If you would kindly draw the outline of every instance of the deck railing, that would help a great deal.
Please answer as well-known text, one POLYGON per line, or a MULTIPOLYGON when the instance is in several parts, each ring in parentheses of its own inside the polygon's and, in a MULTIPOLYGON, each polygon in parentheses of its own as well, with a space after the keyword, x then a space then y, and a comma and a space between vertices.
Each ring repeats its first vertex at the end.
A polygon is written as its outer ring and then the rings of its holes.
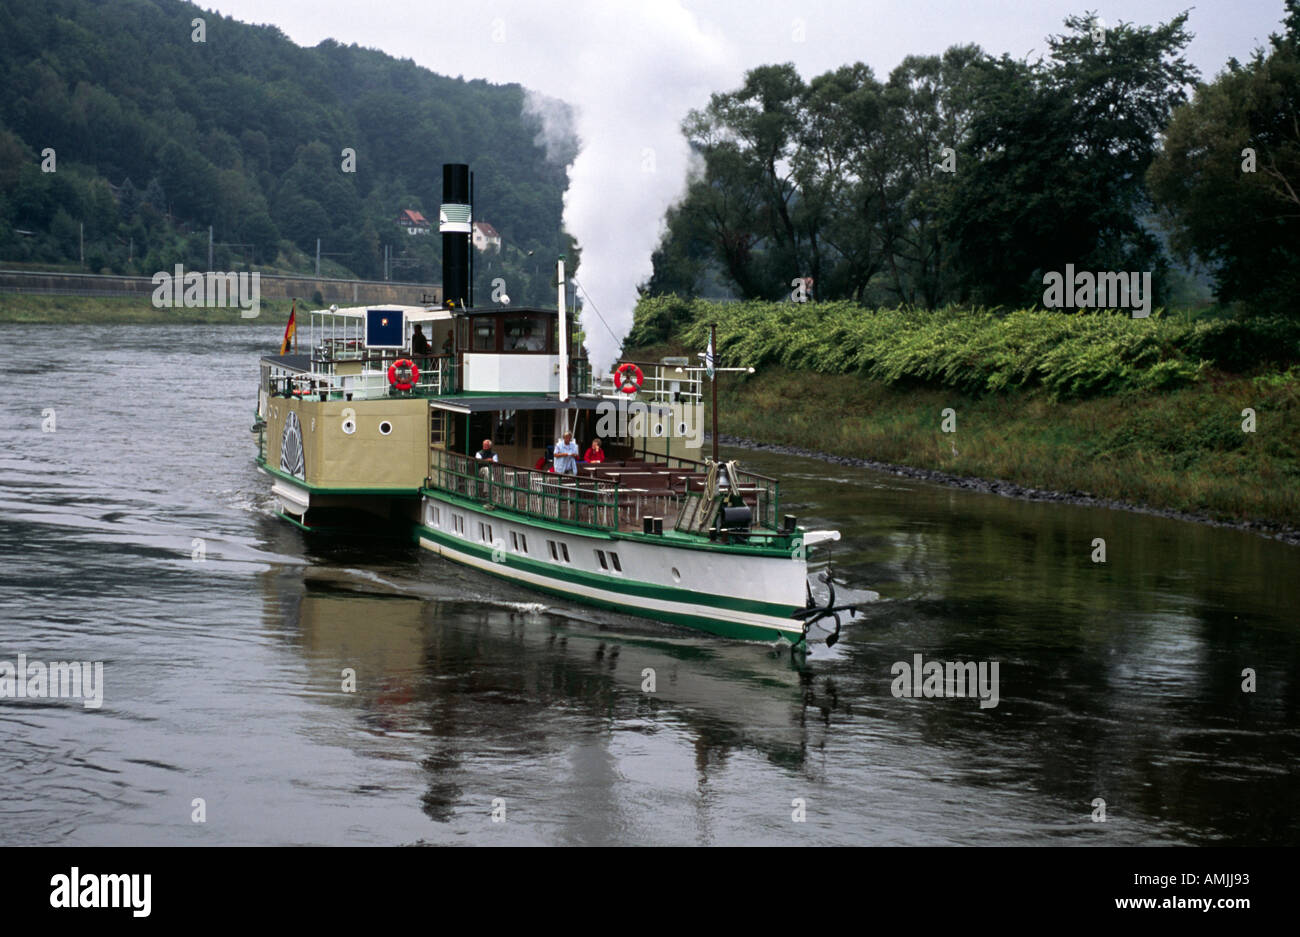
POLYGON ((618 483, 547 472, 484 460, 436 449, 431 451, 430 484, 434 487, 481 502, 497 505, 526 515, 599 529, 618 529, 620 517, 619 488, 618 483))
MULTIPOLYGON (((773 530, 779 529, 779 482, 774 478, 738 468, 737 475, 742 495, 752 495, 755 502, 753 526, 769 528, 773 530)), ((662 462, 672 469, 677 468, 697 472, 707 472, 708 464, 694 459, 649 452, 645 457, 647 461, 662 462)), ((726 485, 725 474, 719 471, 719 485, 726 485)))
POLYGON ((358 374, 340 375, 336 373, 336 359, 312 357, 309 370, 283 363, 265 365, 263 379, 266 389, 271 396, 304 396, 317 399, 323 391, 328 399, 371 400, 395 396, 434 397, 452 393, 455 386, 455 361, 453 356, 376 356, 365 358, 362 372, 358 374), (419 370, 419 378, 415 386, 407 391, 397 391, 388 382, 387 367, 402 357, 412 358, 419 370))
MULTIPOLYGON (((658 403, 669 403, 703 400, 703 367, 680 367, 663 364, 659 362, 628 361, 642 369, 643 379, 637 399, 658 403)), ((615 394, 617 389, 611 376, 602 379, 596 386, 597 391, 606 394, 615 394)), ((620 364, 627 359, 620 359, 620 364)))

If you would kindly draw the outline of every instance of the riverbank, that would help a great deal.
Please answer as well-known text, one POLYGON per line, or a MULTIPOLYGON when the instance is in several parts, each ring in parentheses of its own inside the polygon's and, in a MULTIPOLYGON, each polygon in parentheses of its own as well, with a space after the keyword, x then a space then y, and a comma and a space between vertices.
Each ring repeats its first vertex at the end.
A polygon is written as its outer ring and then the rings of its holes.
POLYGON ((155 308, 147 296, 91 297, 71 295, 3 292, 0 296, 0 323, 103 324, 189 323, 263 325, 287 323, 293 301, 281 299, 263 299, 260 304, 260 314, 255 318, 242 318, 238 308, 155 308))
POLYGON ((1124 395, 1078 401, 1057 401, 1042 393, 972 397, 944 389, 899 389, 849 375, 816 375, 770 366, 750 377, 724 377, 719 384, 719 441, 825 459, 1007 496, 1102 506, 1241 528, 1300 545, 1300 397, 1294 377, 1222 378, 1164 393, 1124 395), (1254 432, 1243 432, 1243 408, 1256 411, 1254 432), (945 433, 944 410, 953 414, 945 433))

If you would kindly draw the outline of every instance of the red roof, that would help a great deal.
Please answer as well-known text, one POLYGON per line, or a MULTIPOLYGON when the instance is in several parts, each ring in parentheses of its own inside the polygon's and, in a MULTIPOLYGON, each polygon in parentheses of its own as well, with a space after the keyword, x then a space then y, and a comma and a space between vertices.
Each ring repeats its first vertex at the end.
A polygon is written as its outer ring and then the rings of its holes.
POLYGON ((429 226, 428 220, 418 211, 408 209, 403 211, 400 217, 402 222, 418 225, 429 226))

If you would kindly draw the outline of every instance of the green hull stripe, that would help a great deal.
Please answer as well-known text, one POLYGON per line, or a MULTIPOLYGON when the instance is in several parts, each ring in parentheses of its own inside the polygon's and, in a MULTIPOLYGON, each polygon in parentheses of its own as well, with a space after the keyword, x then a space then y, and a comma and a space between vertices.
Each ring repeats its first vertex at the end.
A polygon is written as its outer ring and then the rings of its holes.
MULTIPOLYGON (((528 589, 584 604, 608 609, 622 613, 681 625, 723 637, 744 640, 773 641, 783 639, 797 647, 804 641, 799 623, 791 621, 792 630, 673 611, 649 609, 642 605, 629 604, 585 595, 577 595, 560 587, 515 580, 502 572, 495 572, 498 577, 516 582, 528 589)), ((451 549, 476 546, 456 540, 451 549)), ((445 558, 453 562, 461 562, 457 557, 443 554, 445 558)), ((492 574, 492 568, 475 567, 492 574)), ((438 533, 424 528, 425 533, 438 533)), ((462 552, 472 553, 477 551, 470 549, 462 552)))
POLYGON ((777 629, 670 612, 651 611, 641 607, 606 601, 594 597, 577 596, 561 590, 529 583, 527 588, 563 599, 626 614, 679 625, 729 639, 759 641, 774 641, 783 639, 797 647, 802 643, 804 637, 798 632, 788 632, 777 629))
MULTIPOLYGON (((540 561, 505 551, 499 565, 521 569, 547 578, 635 596, 706 606, 715 608, 788 619, 799 606, 745 599, 595 574, 559 564, 540 561)), ((492 549, 483 544, 464 540, 421 524, 418 528, 419 535, 464 553, 492 562, 492 549)), ((641 614, 659 618, 659 613, 642 609, 641 614)))
POLYGON ((303 523, 295 519, 291 516, 281 510, 280 512, 277 512, 277 516, 306 532, 312 532, 313 528, 309 527, 303 523))

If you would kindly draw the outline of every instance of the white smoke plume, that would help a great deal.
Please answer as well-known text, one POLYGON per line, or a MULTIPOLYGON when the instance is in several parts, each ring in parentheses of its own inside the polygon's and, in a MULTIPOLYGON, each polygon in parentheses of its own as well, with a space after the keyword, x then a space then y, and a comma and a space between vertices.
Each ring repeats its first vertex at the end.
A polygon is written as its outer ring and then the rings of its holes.
POLYGON ((567 167, 577 156, 577 131, 573 110, 565 101, 528 89, 525 94, 524 113, 537 119, 540 128, 534 140, 536 145, 546 150, 548 160, 567 167))
POLYGON ((563 151, 556 146, 576 132, 580 149, 568 169, 569 184, 564 199, 563 224, 581 247, 581 266, 574 274, 585 309, 582 318, 589 358, 597 373, 609 372, 631 325, 638 287, 652 272, 651 256, 660 239, 665 211, 684 195, 691 154, 680 125, 690 109, 706 106, 711 92, 738 84, 743 71, 721 38, 708 32, 678 0, 640 0, 612 3, 607 0, 576 0, 557 23, 520 10, 508 21, 513 28, 537 29, 543 37, 555 37, 559 56, 543 90, 573 106, 571 111, 540 95, 530 95, 524 109, 543 120, 539 142, 553 155, 563 151))

